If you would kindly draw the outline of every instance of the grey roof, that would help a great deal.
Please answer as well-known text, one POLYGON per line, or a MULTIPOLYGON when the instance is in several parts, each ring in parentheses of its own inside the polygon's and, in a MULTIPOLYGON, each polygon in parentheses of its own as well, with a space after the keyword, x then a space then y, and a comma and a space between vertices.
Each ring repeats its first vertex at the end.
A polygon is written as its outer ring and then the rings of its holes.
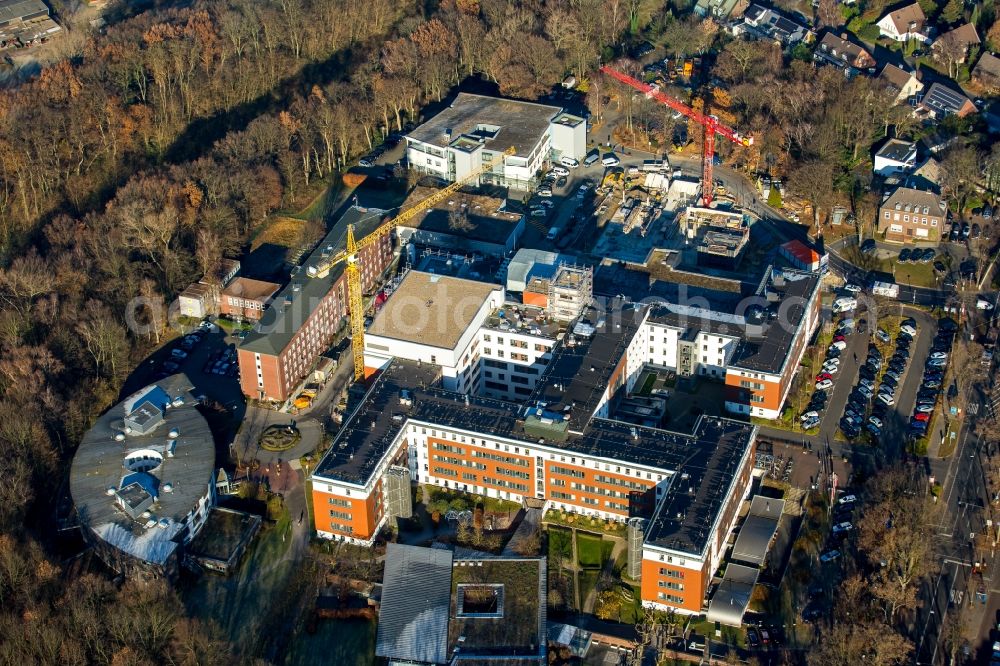
POLYGON ((960 112, 971 103, 968 97, 962 93, 948 87, 939 82, 934 82, 927 90, 922 100, 922 104, 937 115, 946 115, 960 112))
POLYGON ((915 143, 894 138, 886 141, 876 154, 879 157, 896 161, 902 162, 915 153, 916 147, 915 143))
POLYGON ((555 266, 562 262, 573 263, 573 258, 553 252, 529 248, 522 248, 517 251, 508 264, 507 273, 507 290, 519 292, 523 291, 528 282, 533 271, 538 266, 555 266))
POLYGON ((728 626, 738 627, 742 625, 742 618, 749 604, 750 598, 759 573, 758 569, 734 564, 729 564, 721 582, 710 602, 707 618, 711 622, 719 622, 728 626))
MULTIPOLYGON (((279 355, 291 341, 297 331, 303 326, 344 272, 344 263, 333 266, 325 277, 310 278, 304 270, 298 271, 291 281, 275 295, 260 320, 240 345, 241 349, 264 354, 279 355)), ((359 240, 369 234, 380 225, 385 211, 373 208, 360 208, 355 206, 347 210, 303 264, 309 266, 319 262, 332 246, 334 252, 344 248, 347 225, 355 225, 355 238, 359 240)))
POLYGON ((753 498, 750 510, 741 528, 732 552, 732 560, 760 566, 764 563, 770 543, 776 532, 785 501, 780 499, 768 498, 758 495, 753 498))
POLYGON ((940 196, 932 192, 906 187, 900 187, 894 190, 891 194, 879 207, 883 210, 888 209, 893 210, 898 203, 900 210, 909 211, 914 208, 919 209, 927 208, 928 214, 936 216, 943 219, 946 215, 946 208, 943 204, 940 196))
POLYGON ((450 106, 411 132, 407 138, 420 142, 438 146, 446 146, 464 136, 476 137, 478 142, 477 127, 482 124, 500 127, 499 132, 493 137, 485 137, 484 148, 500 153, 513 145, 517 156, 526 157, 548 130, 550 121, 563 110, 559 107, 465 93, 459 93, 450 106))
POLYGON ((48 7, 40 0, 0 0, 0 23, 5 23, 40 14, 49 14, 48 7))
POLYGON ((375 654, 379 657, 416 662, 445 663, 448 659, 448 629, 452 584, 452 554, 449 550, 419 547, 390 543, 387 548, 375 654))
POLYGON ((134 557, 156 564, 163 564, 177 548, 177 541, 184 539, 187 520, 214 481, 215 448, 211 431, 190 393, 193 385, 184 374, 176 374, 147 387, 104 413, 83 438, 73 460, 70 475, 70 490, 80 521, 104 541, 134 557), (160 395, 169 396, 172 405, 164 409, 164 420, 149 433, 125 432, 125 406, 160 400, 160 395), (145 528, 146 518, 134 520, 115 504, 118 494, 131 503, 141 491, 155 499, 150 511, 163 526, 145 528), (125 459, 132 456, 162 456, 162 461, 153 469, 132 471, 124 466, 125 459), (115 440, 117 434, 125 434, 122 441, 115 440), (177 437, 169 437, 171 430, 177 430, 177 437), (164 490, 169 482, 171 491, 164 490))
MULTIPOLYGON (((563 433, 563 439, 546 438, 547 445, 571 452, 688 475, 688 479, 696 479, 696 492, 688 493, 688 481, 676 482, 664 506, 664 516, 651 522, 648 538, 661 545, 700 555, 705 546, 710 526, 723 502, 741 459, 755 437, 754 425, 729 419, 702 417, 691 435, 598 418, 589 419, 581 434, 563 433), (677 520, 676 513, 683 513, 683 519, 677 520)), ((408 423, 437 425, 522 441, 529 445, 537 443, 538 436, 526 432, 523 404, 450 392, 430 386, 437 380, 437 368, 396 359, 380 374, 361 403, 356 406, 315 471, 317 477, 364 485, 408 423), (401 392, 406 391, 411 405, 400 404, 401 392)))
MULTIPOLYGON (((531 402, 545 401, 548 410, 555 412, 568 410, 568 427, 571 432, 582 433, 597 408, 602 396, 609 387, 612 392, 618 387, 612 385, 613 374, 620 363, 624 364, 625 351, 645 318, 646 307, 627 305, 618 312, 608 312, 608 316, 594 309, 587 310, 580 320, 595 326, 591 337, 574 336, 574 340, 556 347, 544 373, 531 397, 531 402)), ((625 379, 622 372, 619 380, 625 379)))
POLYGON ((804 304, 820 286, 819 274, 786 269, 774 272, 782 276, 782 285, 772 278, 766 286, 766 291, 776 295, 776 300, 771 305, 777 308, 780 315, 774 322, 765 322, 762 334, 758 336, 749 336, 742 339, 730 362, 732 368, 775 374, 780 374, 790 358, 790 347, 794 338, 806 319, 804 304))

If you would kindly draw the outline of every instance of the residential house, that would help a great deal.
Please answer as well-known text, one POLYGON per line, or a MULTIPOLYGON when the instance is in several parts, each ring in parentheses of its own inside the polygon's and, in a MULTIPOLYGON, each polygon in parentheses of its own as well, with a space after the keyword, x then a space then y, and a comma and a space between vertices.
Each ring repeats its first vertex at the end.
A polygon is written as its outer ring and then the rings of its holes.
POLYGON ((977 109, 973 102, 963 93, 948 87, 941 83, 935 82, 927 90, 918 104, 917 114, 923 116, 932 118, 939 121, 952 114, 963 117, 976 113, 977 109))
POLYGON ((934 57, 952 63, 963 63, 967 57, 970 47, 980 45, 981 41, 973 24, 968 23, 942 34, 931 46, 934 57))
POLYGON ((280 284, 240 277, 229 284, 222 292, 220 303, 220 314, 227 316, 234 319, 255 321, 260 319, 270 300, 280 288, 280 284))
POLYGON ((931 41, 930 32, 926 24, 926 17, 917 2, 912 4, 892 11, 879 20, 877 24, 880 31, 880 35, 899 42, 905 42, 911 39, 926 43, 931 41))
POLYGON ((784 16, 773 9, 756 4, 751 4, 744 13, 742 22, 733 27, 734 35, 746 35, 752 38, 763 39, 773 39, 785 46, 790 46, 808 40, 812 34, 807 28, 784 16))
POLYGON ((820 40, 814 54, 814 58, 817 62, 830 64, 845 70, 849 73, 871 69, 877 66, 874 58, 862 47, 848 40, 847 34, 836 35, 832 32, 827 32, 820 40))
POLYGON ((895 100, 896 104, 906 103, 924 89, 924 85, 920 80, 920 71, 907 71, 893 64, 886 64, 878 76, 879 81, 896 94, 895 100))
POLYGON ((1000 58, 990 53, 984 53, 979 60, 972 72, 972 79, 973 83, 982 87, 987 94, 995 94, 1000 92, 1000 58))
POLYGON ((917 167, 917 148, 915 143, 898 139, 888 139, 875 155, 874 160, 874 173, 884 178, 897 173, 908 173, 917 167))
POLYGON ((700 17, 711 17, 723 21, 727 19, 734 13, 740 13, 737 11, 741 6, 745 8, 747 4, 746 0, 698 0, 695 5, 694 10, 700 17))
POLYGON ((941 187, 941 183, 944 177, 940 163, 932 157, 927 159, 911 174, 906 177, 906 186, 915 189, 931 192, 940 192, 941 187))
POLYGON ((940 240, 941 230, 947 218, 947 210, 944 202, 934 193, 906 187, 899 187, 884 200, 879 210, 878 232, 884 235, 886 241, 901 243, 936 241, 940 240))

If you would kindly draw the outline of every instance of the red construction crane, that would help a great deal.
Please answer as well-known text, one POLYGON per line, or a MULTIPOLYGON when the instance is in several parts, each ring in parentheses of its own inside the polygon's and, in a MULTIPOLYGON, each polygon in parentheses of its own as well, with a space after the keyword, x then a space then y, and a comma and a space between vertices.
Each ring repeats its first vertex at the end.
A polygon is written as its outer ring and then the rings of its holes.
POLYGON ((605 65, 600 68, 602 72, 660 102, 703 126, 705 134, 704 139, 702 179, 702 191, 703 205, 708 206, 711 202, 714 194, 713 165, 715 146, 715 135, 718 134, 737 144, 745 146, 752 145, 754 139, 750 136, 744 136, 735 130, 719 122, 716 116, 700 113, 682 102, 663 93, 655 87, 605 65))

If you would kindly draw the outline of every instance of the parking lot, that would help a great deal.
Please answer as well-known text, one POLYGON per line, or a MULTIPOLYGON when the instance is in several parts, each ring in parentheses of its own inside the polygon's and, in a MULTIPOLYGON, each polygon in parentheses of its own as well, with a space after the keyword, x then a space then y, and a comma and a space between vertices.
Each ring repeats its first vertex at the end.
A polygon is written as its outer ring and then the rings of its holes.
POLYGON ((127 394, 135 391, 170 374, 183 371, 194 385, 193 394, 222 405, 233 414, 234 421, 241 419, 246 405, 239 384, 235 345, 236 340, 213 323, 197 330, 201 332, 178 337, 164 345, 141 364, 127 381, 122 393, 127 394))

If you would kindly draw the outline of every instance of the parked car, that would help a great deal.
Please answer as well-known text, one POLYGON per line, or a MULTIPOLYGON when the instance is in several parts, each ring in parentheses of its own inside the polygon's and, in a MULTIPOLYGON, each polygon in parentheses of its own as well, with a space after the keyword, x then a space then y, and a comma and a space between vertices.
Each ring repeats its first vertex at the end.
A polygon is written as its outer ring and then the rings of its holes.
POLYGON ((893 396, 883 393, 879 393, 876 399, 888 406, 893 406, 895 403, 893 396))
POLYGON ((874 254, 877 250, 877 245, 875 239, 865 239, 860 246, 860 250, 862 254, 867 255, 874 254))
POLYGON ((888 332, 881 328, 878 328, 875 334, 876 338, 884 343, 888 343, 892 340, 888 332))
POLYGON ((829 563, 834 561, 839 558, 841 554, 839 550, 833 550, 824 553, 820 555, 821 562, 825 563, 829 563))
POLYGON ((845 340, 841 339, 842 340, 835 340, 831 343, 831 347, 833 347, 841 351, 845 350, 847 345, 845 340))
POLYGON ((832 531, 833 535, 840 535, 845 534, 853 530, 853 525, 849 522, 843 522, 833 526, 832 531))
POLYGON ((824 379, 815 383, 815 388, 818 390, 824 390, 829 389, 833 387, 833 382, 829 379, 824 379))
POLYGON ((810 430, 819 427, 821 421, 819 417, 815 417, 801 423, 804 430, 810 430))
POLYGON ((931 402, 919 402, 915 407, 915 411, 923 413, 930 413, 934 411, 935 407, 935 403, 931 402))
POLYGON ((855 294, 860 293, 862 289, 861 286, 854 283, 848 283, 843 286, 845 291, 855 294))

